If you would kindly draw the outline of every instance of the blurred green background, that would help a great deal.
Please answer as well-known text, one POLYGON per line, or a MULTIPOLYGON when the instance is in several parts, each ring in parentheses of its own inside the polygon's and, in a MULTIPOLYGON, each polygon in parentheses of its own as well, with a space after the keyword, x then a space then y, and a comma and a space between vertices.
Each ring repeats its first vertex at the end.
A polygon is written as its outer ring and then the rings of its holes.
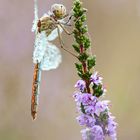
MULTIPOLYGON (((42 77, 39 111, 37 120, 33 122, 30 113, 31 87, 32 87, 33 69, 32 57, 34 37, 33 33, 30 32, 33 18, 33 0, 0 0, 0 79, 0 140, 77 140, 81 140, 80 131, 81 127, 79 127, 75 120, 76 114, 75 104, 72 97, 74 90, 74 84, 78 79, 74 65, 75 59, 68 54, 61 50, 63 58, 63 62, 58 69, 47 72, 43 72, 42 77)), ((139 88, 140 70, 140 0, 83 0, 84 5, 88 10, 87 14, 88 18, 87 22, 92 41, 93 53, 97 55, 97 64, 96 68, 104 78, 104 83, 106 84, 108 92, 106 98, 110 100, 112 105, 111 111, 116 116, 116 120, 119 124, 118 129, 118 140, 140 140, 140 90, 139 88)), ((39 0, 39 11, 40 17, 43 13, 48 11, 53 3, 63 3, 69 11, 72 5, 72 0, 39 0)), ((70 49, 72 39, 63 34, 64 41, 70 49)), ((57 45, 58 40, 54 41, 57 45)))

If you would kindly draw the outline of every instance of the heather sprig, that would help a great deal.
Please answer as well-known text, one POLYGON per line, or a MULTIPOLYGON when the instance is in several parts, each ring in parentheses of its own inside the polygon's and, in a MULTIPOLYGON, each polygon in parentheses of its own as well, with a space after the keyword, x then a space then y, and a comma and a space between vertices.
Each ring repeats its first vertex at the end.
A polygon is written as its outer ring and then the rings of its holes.
POLYGON ((75 85, 76 91, 73 96, 75 100, 77 107, 77 109, 80 115, 76 118, 79 124, 80 125, 86 127, 81 131, 83 140, 105 140, 106 136, 110 136, 112 140, 116 140, 116 127, 117 125, 114 119, 109 110, 109 101, 105 100, 101 100, 100 97, 105 94, 106 90, 102 80, 104 79, 95 71, 96 58, 94 54, 93 57, 89 52, 91 46, 91 42, 88 36, 88 28, 86 24, 85 25, 86 18, 86 14, 87 10, 82 7, 82 4, 80 0, 74 0, 73 8, 74 24, 74 35, 75 43, 72 45, 74 49, 78 56, 78 60, 75 64, 77 71, 78 76, 79 74, 80 80, 77 81, 75 85))

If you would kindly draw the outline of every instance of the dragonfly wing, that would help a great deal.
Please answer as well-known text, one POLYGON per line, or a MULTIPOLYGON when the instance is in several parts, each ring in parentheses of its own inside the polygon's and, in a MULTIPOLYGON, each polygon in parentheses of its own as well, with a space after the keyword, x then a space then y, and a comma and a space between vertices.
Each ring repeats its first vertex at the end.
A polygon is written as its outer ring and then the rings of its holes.
POLYGON ((32 27, 31 31, 34 32, 35 32, 37 28, 38 19, 39 18, 35 19, 34 18, 32 27))
MULTIPOLYGON (((33 22, 32 29, 31 30, 32 32, 36 32, 38 28, 38 26, 37 25, 39 20, 38 15, 38 10, 36 4, 35 6, 35 11, 34 12, 35 16, 33 22)), ((48 17, 49 15, 45 13, 40 19, 40 20, 45 17, 48 17)))
POLYGON ((34 18, 32 28, 32 32, 35 32, 37 28, 38 16, 38 1, 36 0, 34 0, 34 18))
POLYGON ((39 63, 42 61, 42 60, 46 51, 46 46, 48 46, 48 41, 46 40, 46 36, 45 32, 40 32, 42 33, 37 34, 35 40, 34 48, 33 57, 33 63, 36 63, 34 64, 39 63))
MULTIPOLYGON (((55 28, 47 38, 48 41, 52 41, 56 39, 58 36, 58 32, 57 27, 56 30, 55 28)), ((63 30, 58 24, 58 27, 60 31, 61 34, 63 32, 63 30)))
POLYGON ((41 62, 41 69, 43 70, 47 70, 56 69, 59 65, 61 63, 62 59, 60 51, 56 46, 49 42, 48 43, 46 49, 46 51, 43 58, 41 62))

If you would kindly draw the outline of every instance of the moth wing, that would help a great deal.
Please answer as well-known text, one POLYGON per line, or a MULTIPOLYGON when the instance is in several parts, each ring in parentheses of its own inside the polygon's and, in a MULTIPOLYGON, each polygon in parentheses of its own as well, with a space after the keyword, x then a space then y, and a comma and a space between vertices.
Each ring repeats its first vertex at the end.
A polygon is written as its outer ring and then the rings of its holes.
POLYGON ((56 69, 58 67, 62 60, 61 54, 59 49, 53 44, 49 42, 48 43, 46 47, 46 50, 43 58, 41 62, 41 69, 43 70, 47 70, 56 69))

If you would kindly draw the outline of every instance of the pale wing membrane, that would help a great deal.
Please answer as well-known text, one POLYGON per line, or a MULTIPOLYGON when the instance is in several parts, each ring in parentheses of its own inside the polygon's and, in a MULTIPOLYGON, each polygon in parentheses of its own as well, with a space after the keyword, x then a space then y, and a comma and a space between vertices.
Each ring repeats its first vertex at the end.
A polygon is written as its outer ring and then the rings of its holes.
POLYGON ((36 63, 34 64, 39 63, 42 61, 42 60, 45 54, 46 48, 47 45, 48 47, 48 43, 46 39, 46 35, 45 32, 42 32, 38 34, 37 33, 34 46, 33 59, 33 63, 36 63))
POLYGON ((35 0, 34 1, 34 18, 32 28, 32 32, 35 32, 37 28, 38 16, 38 9, 37 2, 39 1, 35 0))
POLYGON ((46 51, 42 61, 41 62, 41 69, 43 70, 47 70, 56 69, 58 67, 62 60, 61 56, 60 51, 57 47, 49 42, 47 42, 46 51))
MULTIPOLYGON (((55 40, 58 36, 58 32, 57 28, 53 30, 49 36, 47 36, 47 40, 50 41, 51 41, 55 40)), ((61 34, 63 32, 63 30, 58 24, 58 27, 60 31, 61 34)))

